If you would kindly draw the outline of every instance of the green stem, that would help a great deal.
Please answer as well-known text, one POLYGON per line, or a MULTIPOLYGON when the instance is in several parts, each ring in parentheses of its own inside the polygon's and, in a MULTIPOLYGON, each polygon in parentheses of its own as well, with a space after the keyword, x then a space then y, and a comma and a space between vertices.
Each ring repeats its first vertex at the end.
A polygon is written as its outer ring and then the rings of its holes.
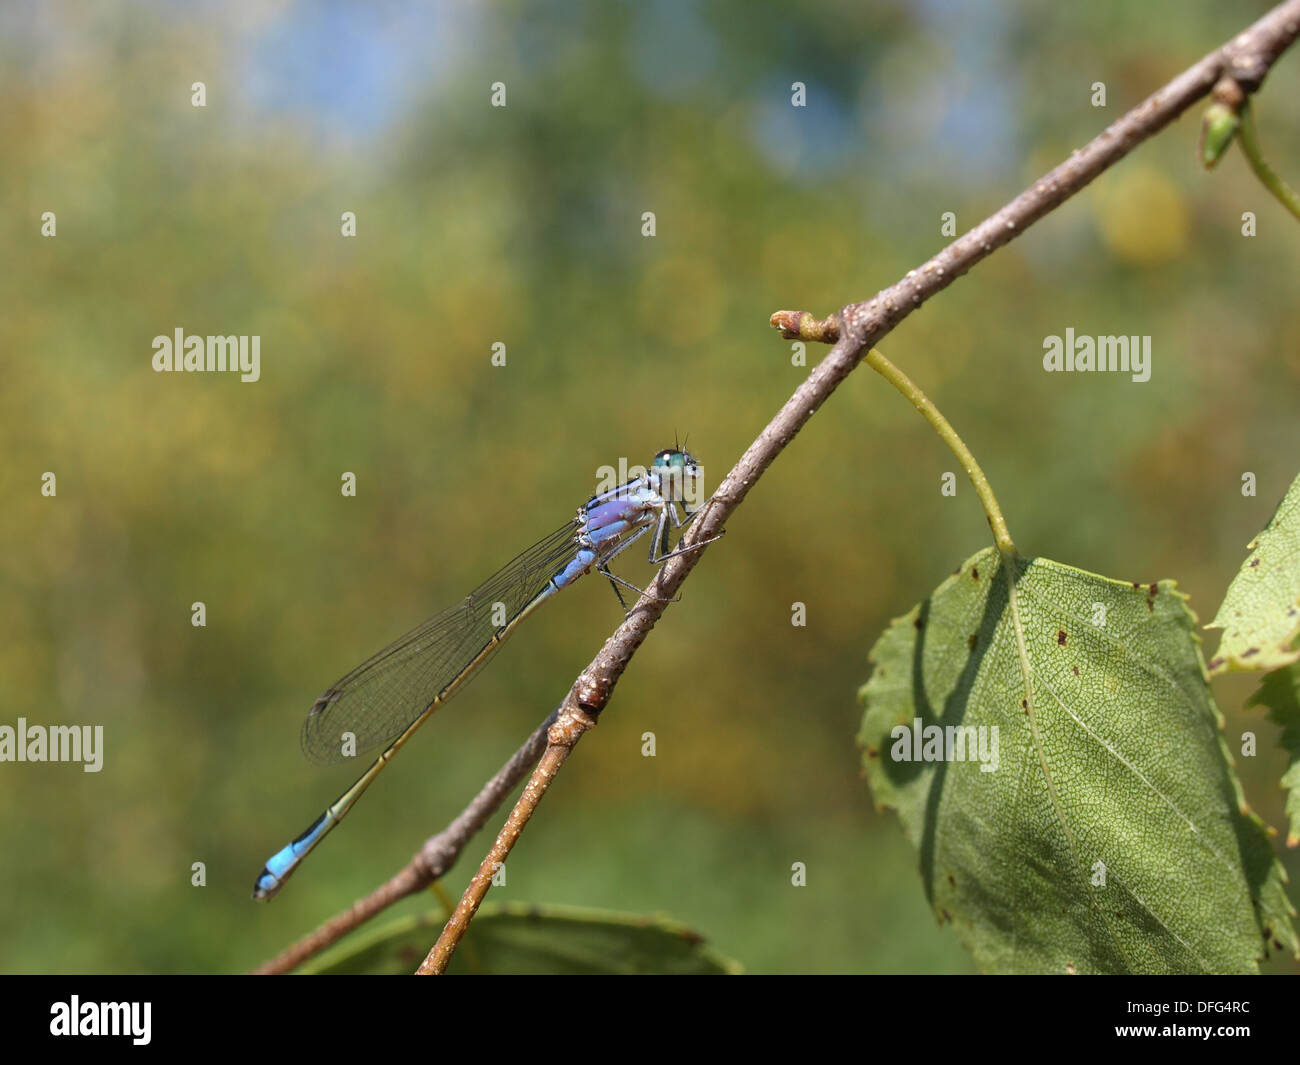
POLYGON ((1241 106, 1241 120, 1238 136, 1244 153, 1252 169, 1258 178, 1283 206, 1298 219, 1300 219, 1300 198, 1272 169, 1263 159, 1258 140, 1251 107, 1248 101, 1241 106))
POLYGON ((1017 553, 999 506, 989 483, 977 461, 955 430, 924 392, 902 371, 878 350, 873 348, 867 354, 864 361, 902 393, 931 425, 961 463, 971 482, 983 507, 1000 554, 1010 563, 1017 553))

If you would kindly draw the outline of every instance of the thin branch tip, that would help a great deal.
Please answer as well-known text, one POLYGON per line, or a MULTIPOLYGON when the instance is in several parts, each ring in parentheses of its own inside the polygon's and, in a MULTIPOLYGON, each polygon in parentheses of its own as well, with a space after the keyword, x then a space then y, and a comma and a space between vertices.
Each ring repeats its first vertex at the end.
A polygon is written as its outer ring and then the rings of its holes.
POLYGON ((836 343, 840 337, 840 323, 837 315, 832 315, 820 321, 808 312, 782 310, 770 315, 769 324, 780 331, 783 338, 831 344, 836 343))

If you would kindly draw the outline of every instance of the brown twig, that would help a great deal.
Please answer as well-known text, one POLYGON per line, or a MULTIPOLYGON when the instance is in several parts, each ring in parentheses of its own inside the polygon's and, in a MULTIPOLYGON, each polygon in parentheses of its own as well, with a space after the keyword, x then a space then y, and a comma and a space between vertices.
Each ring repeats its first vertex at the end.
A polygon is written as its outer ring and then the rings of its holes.
POLYGON ((439 975, 444 973, 453 953, 487 893, 496 872, 504 866, 508 856, 552 781, 582 735, 596 724, 596 719, 579 707, 562 709, 557 720, 548 731, 548 746, 519 799, 443 930, 440 936, 417 971, 417 975, 439 975))
MULTIPOLYGON (((804 311, 778 311, 770 320, 786 337, 814 341, 841 340, 841 331, 849 340, 842 350, 833 351, 813 373, 826 369, 830 387, 814 390, 823 399, 855 365, 858 357, 925 301, 1081 189, 1213 89, 1221 76, 1231 78, 1246 95, 1256 91, 1276 59, 1300 34, 1300 2, 1286 0, 1232 40, 1173 79, 993 215, 956 240, 920 268, 870 300, 848 306, 835 317, 821 321, 804 311)), ((785 408, 769 427, 770 431, 787 412, 785 408)), ((755 450, 752 446, 737 470, 755 450)))
POLYGON ((929 261, 871 299, 846 306, 836 315, 820 321, 805 312, 778 312, 771 322, 792 337, 835 344, 736 463, 683 540, 682 547, 702 546, 666 561, 621 626, 612 634, 569 692, 559 712, 597 719, 626 666, 703 554, 702 542, 721 533, 725 523, 764 472, 870 348, 922 304, 1081 189, 1211 91, 1221 76, 1230 74, 1248 93, 1256 90, 1277 58, 1300 34, 1300 0, 1285 0, 1246 30, 1181 73, 993 215, 943 249, 929 261))
POLYGON ((820 321, 807 312, 779 311, 770 316, 769 324, 778 329, 786 339, 798 339, 832 344, 839 340, 839 321, 837 315, 832 315, 820 321))
MULTIPOLYGON (((838 338, 827 356, 815 367, 723 480, 702 516, 690 528, 681 546, 689 547, 716 536, 753 485, 807 421, 854 368, 865 352, 915 309, 1075 193, 1210 91, 1224 70, 1249 71, 1256 87, 1273 61, 1300 33, 1300 0, 1287 0, 1222 48, 1209 54, 1107 128, 1104 132, 993 215, 941 251, 928 262, 870 300, 847 306, 838 313, 838 331, 802 312, 782 312, 838 338)), ((584 701, 588 713, 599 714, 629 661, 704 552, 703 548, 680 555, 664 564, 622 625, 612 634, 566 698, 563 708, 574 708, 583 688, 597 690, 601 697, 584 701)))

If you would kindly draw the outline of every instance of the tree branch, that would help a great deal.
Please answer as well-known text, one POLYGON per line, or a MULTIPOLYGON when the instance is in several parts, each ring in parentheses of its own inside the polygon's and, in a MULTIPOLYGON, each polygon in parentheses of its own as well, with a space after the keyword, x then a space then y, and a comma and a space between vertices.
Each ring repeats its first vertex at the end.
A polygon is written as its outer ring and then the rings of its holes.
MULTIPOLYGON (((1209 92, 1223 73, 1232 74, 1249 92, 1257 88, 1277 57, 1300 35, 1300 0, 1286 0, 1226 45, 1214 51, 1165 85, 990 217, 943 249, 932 259, 868 301, 848 305, 839 312, 836 343, 744 453, 683 539, 682 547, 690 547, 715 536, 761 476, 827 398, 857 365, 864 353, 914 310, 1074 194, 1209 92)), ((665 562, 631 612, 576 681, 561 707, 597 716, 605 706, 623 670, 704 553, 703 546, 665 562)))
POLYGON ((462 898, 438 939, 417 971, 417 975, 440 975, 444 973, 453 953, 490 888, 495 873, 501 868, 542 798, 581 736, 596 724, 595 719, 581 710, 561 709, 558 718, 548 731, 548 742, 545 752, 488 854, 463 894, 462 898))
POLYGON ((827 373, 834 376, 828 388, 811 390, 824 399, 853 367, 857 358, 916 308, 1081 189, 1211 91, 1221 76, 1231 77, 1247 95, 1257 90, 1274 62, 1300 33, 1300 2, 1287 0, 1233 39, 1166 84, 977 227, 957 239, 921 267, 870 300, 845 307, 834 324, 830 319, 820 322, 806 312, 782 311, 772 315, 772 323, 788 338, 837 341, 846 333, 850 345, 829 355, 813 374, 833 364, 827 373))

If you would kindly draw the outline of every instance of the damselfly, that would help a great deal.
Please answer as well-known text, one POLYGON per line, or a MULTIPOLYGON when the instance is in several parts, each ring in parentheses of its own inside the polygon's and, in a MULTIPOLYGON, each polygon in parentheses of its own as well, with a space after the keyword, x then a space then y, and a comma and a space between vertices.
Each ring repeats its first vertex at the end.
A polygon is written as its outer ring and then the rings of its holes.
POLYGON ((618 584, 641 591, 610 572, 608 563, 652 530, 649 562, 657 565, 689 548, 669 551, 670 530, 685 527, 701 511, 702 471, 694 457, 677 447, 657 453, 649 470, 592 497, 567 524, 524 551, 455 606, 431 618, 347 674, 314 702, 300 734, 304 752, 316 763, 338 762, 347 754, 386 745, 362 776, 315 820, 310 827, 270 859, 255 882, 254 899, 271 898, 311 850, 338 824, 393 756, 434 711, 457 693, 531 612, 556 593, 593 569, 610 579, 622 604, 618 584))

